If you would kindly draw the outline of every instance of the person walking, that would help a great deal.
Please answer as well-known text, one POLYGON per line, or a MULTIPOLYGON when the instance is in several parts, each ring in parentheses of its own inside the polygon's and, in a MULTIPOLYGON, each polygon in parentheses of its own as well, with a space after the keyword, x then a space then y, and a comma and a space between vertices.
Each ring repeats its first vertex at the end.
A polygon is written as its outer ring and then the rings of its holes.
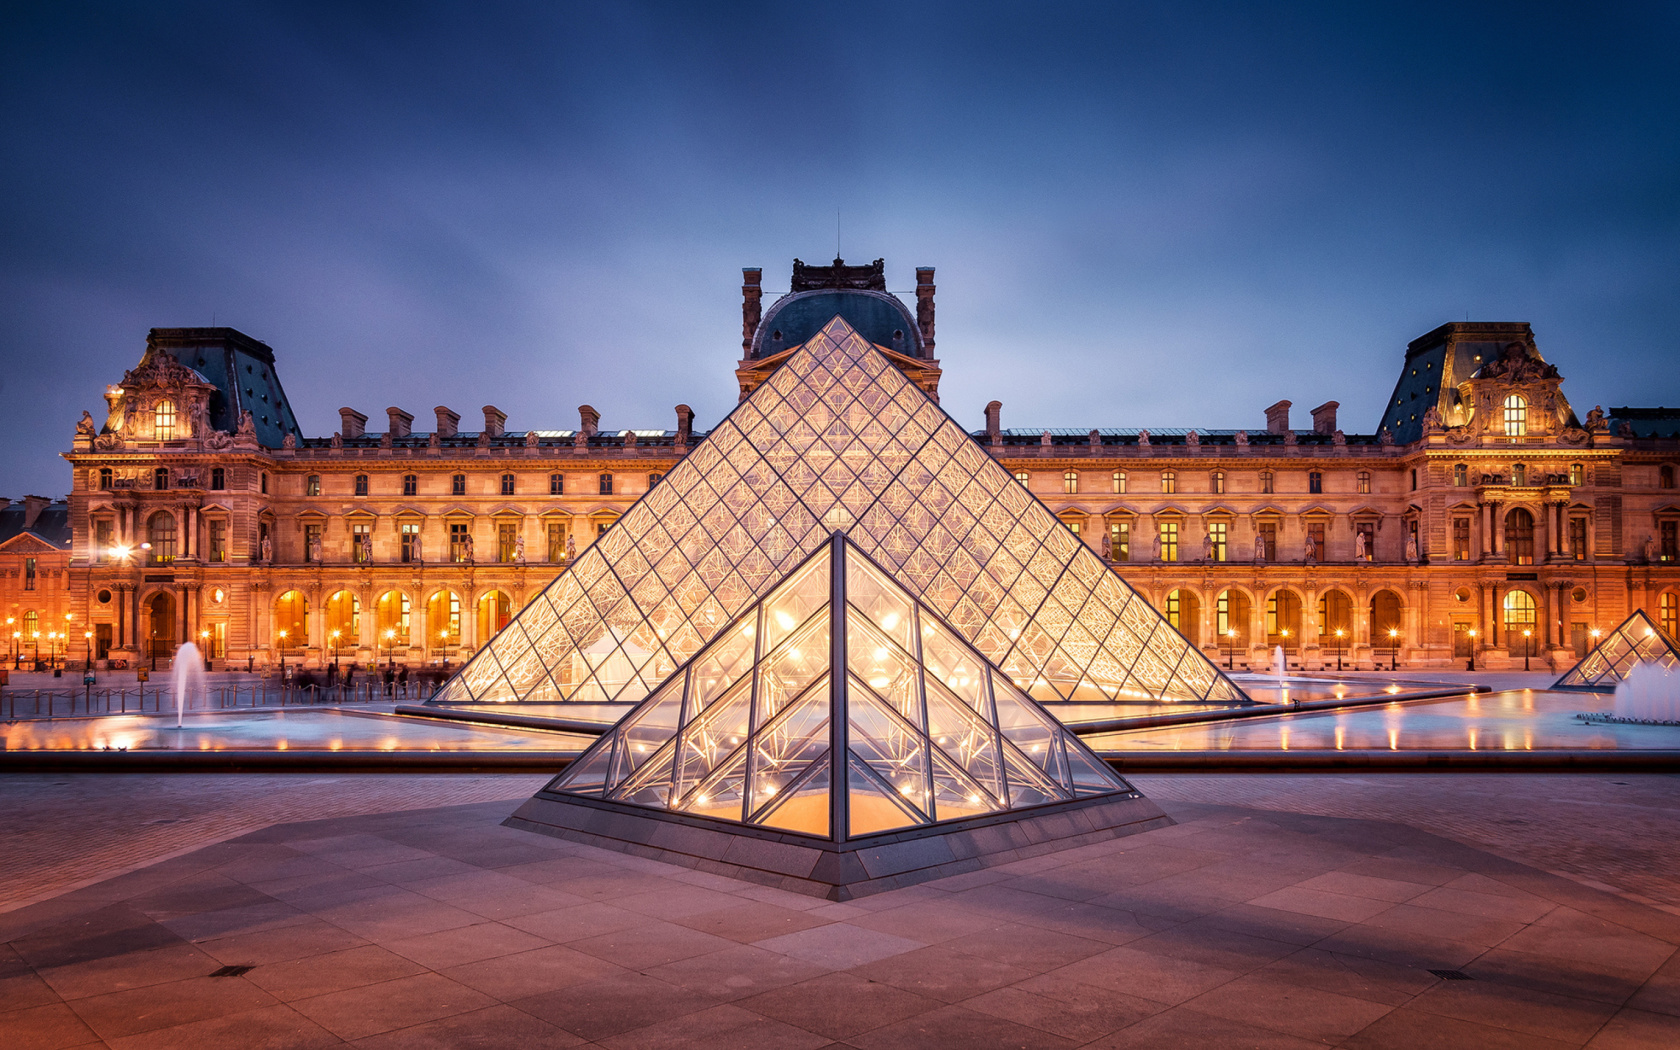
POLYGON ((397 672, 397 676, 398 694, 405 699, 407 698, 409 671, 408 667, 405 663, 397 672))

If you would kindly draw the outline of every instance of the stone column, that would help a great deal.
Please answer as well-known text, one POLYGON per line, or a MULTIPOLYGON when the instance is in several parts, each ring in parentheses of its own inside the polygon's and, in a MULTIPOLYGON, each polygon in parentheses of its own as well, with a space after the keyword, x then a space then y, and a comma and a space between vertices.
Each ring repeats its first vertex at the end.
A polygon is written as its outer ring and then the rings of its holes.
POLYGON ((1504 503, 1493 505, 1493 511, 1495 526, 1496 555, 1508 558, 1506 509, 1504 503))

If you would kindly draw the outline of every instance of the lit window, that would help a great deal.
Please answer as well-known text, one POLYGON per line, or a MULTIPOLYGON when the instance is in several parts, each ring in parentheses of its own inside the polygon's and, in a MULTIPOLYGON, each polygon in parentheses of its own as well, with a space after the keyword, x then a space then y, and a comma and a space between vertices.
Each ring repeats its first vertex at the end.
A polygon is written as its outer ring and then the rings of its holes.
POLYGON ((416 549, 420 539, 420 524, 416 522, 405 522, 400 525, 401 547, 401 560, 405 563, 417 562, 423 552, 416 549))
POLYGON ((1112 560, 1119 562, 1129 561, 1130 522, 1125 521, 1116 521, 1109 524, 1110 545, 1110 556, 1112 560))
POLYGON ((1174 494, 1176 491, 1176 474, 1171 471, 1164 471, 1161 475, 1161 490, 1163 494, 1174 494))
POLYGON ((552 563, 559 563, 565 560, 566 528, 564 524, 550 522, 547 526, 547 562, 552 563))
POLYGON ((1214 471, 1210 476, 1210 489, 1213 494, 1224 494, 1225 490, 1226 474, 1221 471, 1214 471))
POLYGON ((351 526, 352 538, 351 552, 353 561, 357 563, 365 563, 370 561, 371 547, 371 535, 372 527, 370 523, 356 523, 351 526))
POLYGON ((1513 484, 1517 486, 1525 486, 1527 483, 1527 469, 1525 464, 1516 464, 1513 468, 1513 484))
POLYGON ((324 528, 323 524, 314 523, 305 525, 304 561, 313 562, 317 560, 316 549, 322 540, 324 528))
POLYGON ((1666 592, 1660 596, 1659 607, 1659 628, 1672 640, 1680 637, 1680 596, 1673 592, 1666 592))
POLYGON ((403 476, 403 495, 408 496, 413 496, 417 494, 417 476, 413 474, 408 474, 403 476))
POLYGON ((172 514, 161 511, 154 514, 148 521, 147 538, 151 545, 148 560, 151 565, 170 565, 175 559, 176 531, 176 521, 172 514))
POLYGON ((1127 476, 1125 472, 1121 471, 1117 471, 1112 474, 1111 478, 1112 492, 1116 494, 1125 494, 1127 490, 1127 476))
POLYGON ((550 495, 564 495, 564 474, 556 473, 550 475, 550 495))
POLYGON ((1064 482, 1064 492, 1068 494, 1078 494, 1078 473, 1073 471, 1064 472, 1063 484, 1064 482))
POLYGON ((354 492, 356 496, 363 497, 367 496, 369 489, 368 484, 369 482, 368 475, 362 474, 355 475, 354 492))
POLYGON ((1313 471, 1308 473, 1308 491, 1312 494, 1321 494, 1323 490, 1323 476, 1321 472, 1317 471, 1313 471))
POLYGON ((1178 522, 1163 522, 1158 525, 1161 548, 1161 561, 1166 562, 1178 562, 1178 546, 1179 526, 1178 522))
POLYGON ((1016 472, 1014 475, 1015 479, 1024 487, 1028 486, 1029 475, 1025 472, 1016 472))
POLYGON ((306 496, 320 496, 321 490, 320 475, 311 474, 306 477, 306 496))
POLYGON ((466 491, 466 482, 464 474, 456 474, 452 476, 451 489, 453 495, 465 495, 466 491))
POLYGON ((1521 436, 1527 433, 1527 418, 1528 408, 1526 400, 1521 395, 1512 394, 1505 399, 1504 406, 1504 419, 1505 433, 1509 436, 1521 436))
POLYGON ((1469 561, 1470 555, 1471 519, 1463 517, 1453 519, 1453 548, 1454 560, 1463 561, 1469 561))
POLYGON ((209 554, 209 561, 219 563, 227 561, 227 522, 222 520, 210 520, 208 524, 209 554))
POLYGON ((1369 494, 1371 491, 1371 474, 1366 471, 1362 471, 1357 474, 1357 492, 1361 494, 1369 494))
POLYGON ((502 563, 510 563, 514 561, 518 536, 519 526, 513 523, 498 523, 498 534, 497 560, 502 563))
POLYGON ((1572 463, 1569 469, 1569 484, 1573 486, 1579 486, 1584 484, 1584 465, 1580 463, 1572 463))
POLYGON ((1465 487, 1468 483, 1468 468, 1467 464, 1460 463, 1454 465, 1454 485, 1458 487, 1465 487))
POLYGON ((173 440, 175 436, 176 418, 176 405, 171 401, 160 401, 154 408, 154 433, 155 439, 160 441, 173 440))
POLYGON ((1212 548, 1212 560, 1216 562, 1226 562, 1227 555, 1228 524, 1223 522, 1215 522, 1208 525, 1212 548))
POLYGON ((449 524, 450 558, 451 562, 463 562, 467 560, 467 550, 470 526, 466 523, 456 522, 449 524))
POLYGON ((1262 471, 1259 476, 1260 480, 1260 492, 1267 495, 1275 492, 1275 475, 1269 471, 1262 471))
POLYGON ((506 496, 515 494, 515 475, 508 473, 503 473, 500 478, 501 494, 506 496))
POLYGON ((601 474, 599 477, 599 495, 613 495, 613 475, 609 474, 601 474))
POLYGON ((24 577, 23 590, 28 591, 37 590, 38 559, 34 557, 25 557, 24 562, 24 577))

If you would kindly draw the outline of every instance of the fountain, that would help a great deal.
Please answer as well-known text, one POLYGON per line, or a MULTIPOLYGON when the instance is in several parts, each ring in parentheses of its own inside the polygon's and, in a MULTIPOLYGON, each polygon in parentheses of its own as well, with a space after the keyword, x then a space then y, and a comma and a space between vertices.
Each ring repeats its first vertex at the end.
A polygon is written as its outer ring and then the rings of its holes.
POLYGON ((190 695, 195 700, 202 698, 207 694, 203 660, 196 645, 190 641, 181 645, 174 653, 172 679, 177 711, 177 729, 181 728, 185 709, 190 695))
POLYGON ((1613 711, 1616 718, 1642 722, 1680 723, 1680 674, 1651 663, 1642 663, 1634 667, 1616 686, 1613 711))
POLYGON ((1273 670, 1279 681, 1281 687, 1286 676, 1287 666, 1285 652, 1281 644, 1274 649, 1274 655, 1273 670))

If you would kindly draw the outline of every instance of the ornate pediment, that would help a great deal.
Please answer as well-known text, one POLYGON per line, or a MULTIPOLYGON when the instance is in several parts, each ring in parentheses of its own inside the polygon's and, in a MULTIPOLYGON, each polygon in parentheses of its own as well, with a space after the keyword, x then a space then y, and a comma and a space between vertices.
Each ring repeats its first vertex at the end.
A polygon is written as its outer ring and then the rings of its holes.
MULTIPOLYGON (((106 397, 111 409, 105 430, 127 441, 155 441, 204 440, 215 432, 209 422, 210 400, 216 389, 198 373, 181 364, 168 354, 154 348, 149 350, 136 367, 126 372, 121 383, 109 388, 106 397)), ((98 438, 93 447, 101 448, 98 438)))
POLYGON ((30 533, 24 532, 14 536, 0 545, 0 549, 9 554, 20 554, 24 555, 54 553, 62 553, 62 549, 51 544, 30 533))

